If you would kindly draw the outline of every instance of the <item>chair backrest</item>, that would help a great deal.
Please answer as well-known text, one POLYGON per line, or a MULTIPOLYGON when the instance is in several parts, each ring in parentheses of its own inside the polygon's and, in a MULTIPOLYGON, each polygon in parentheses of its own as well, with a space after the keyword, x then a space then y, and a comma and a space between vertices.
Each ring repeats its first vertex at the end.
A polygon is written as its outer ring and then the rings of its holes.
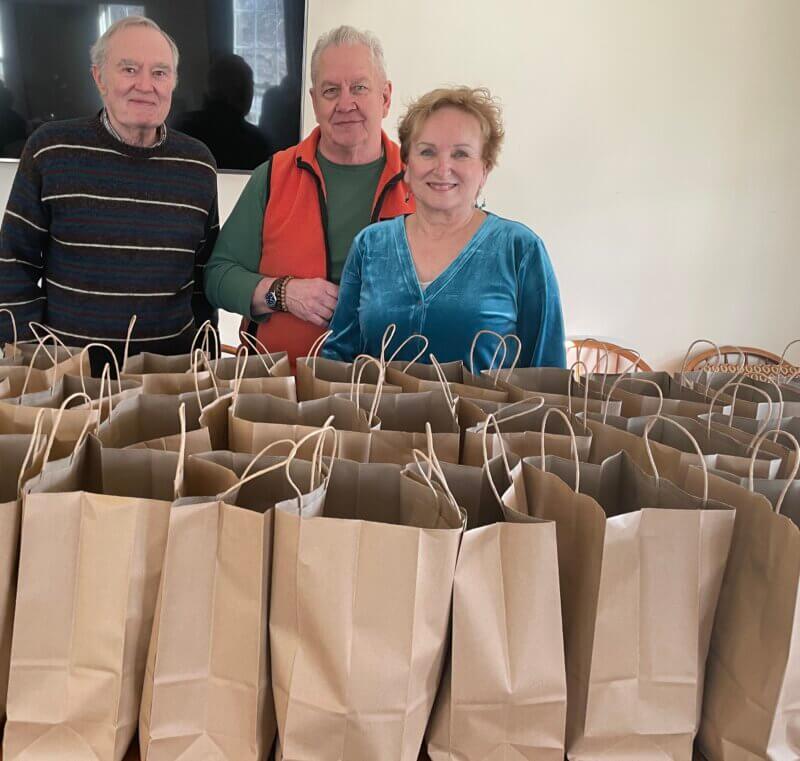
POLYGON ((687 371, 706 369, 710 371, 735 372, 741 369, 743 354, 745 366, 743 372, 752 377, 763 380, 775 379, 779 376, 787 377, 793 374, 798 369, 787 363, 781 364, 781 357, 774 353, 763 349, 752 347, 737 347, 729 345, 719 346, 719 357, 716 349, 712 348, 702 352, 691 358, 687 363, 686 367, 687 371))
POLYGON ((611 374, 625 372, 639 359, 637 369, 643 371, 652 371, 651 366, 640 358, 636 352, 618 345, 587 338, 570 340, 566 341, 567 367, 571 366, 575 362, 579 360, 585 364, 589 372, 606 372, 606 351, 608 354, 608 365, 607 372, 611 374))

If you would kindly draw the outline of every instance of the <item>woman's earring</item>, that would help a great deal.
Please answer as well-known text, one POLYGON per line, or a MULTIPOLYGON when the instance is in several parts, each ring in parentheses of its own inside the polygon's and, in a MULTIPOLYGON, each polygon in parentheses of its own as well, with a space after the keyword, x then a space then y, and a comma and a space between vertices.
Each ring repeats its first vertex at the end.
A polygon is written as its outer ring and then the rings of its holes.
POLYGON ((476 200, 476 208, 483 210, 486 208, 486 199, 484 195, 479 195, 476 200))

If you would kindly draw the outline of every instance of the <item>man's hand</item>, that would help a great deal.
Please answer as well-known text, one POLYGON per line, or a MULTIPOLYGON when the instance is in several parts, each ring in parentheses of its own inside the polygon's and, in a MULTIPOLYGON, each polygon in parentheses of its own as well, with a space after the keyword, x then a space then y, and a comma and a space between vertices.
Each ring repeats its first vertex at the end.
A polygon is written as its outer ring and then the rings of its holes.
POLYGON ((289 281, 286 285, 285 298, 288 311, 301 319, 321 327, 327 327, 336 307, 339 290, 338 286, 322 278, 304 279, 297 278, 289 281))

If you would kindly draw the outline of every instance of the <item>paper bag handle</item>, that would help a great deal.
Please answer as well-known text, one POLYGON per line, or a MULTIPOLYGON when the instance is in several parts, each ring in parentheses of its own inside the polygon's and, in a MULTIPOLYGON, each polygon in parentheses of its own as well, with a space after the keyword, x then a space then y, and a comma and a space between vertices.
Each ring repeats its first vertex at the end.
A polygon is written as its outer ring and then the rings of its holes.
MULTIPOLYGON (((546 405, 544 397, 529 397, 510 403, 493 413, 497 419, 499 415, 499 422, 506 422, 523 417, 539 410, 546 405), (537 403, 536 405, 511 415, 505 415, 508 411, 522 405, 537 403)), ((478 423, 475 427, 480 431, 486 424, 486 420, 478 423)))
POLYGON ((439 484, 447 499, 457 511, 462 520, 462 526, 466 525, 467 516, 465 512, 458 504, 448 484, 440 463, 435 454, 430 456, 421 450, 417 449, 412 449, 412 455, 422 477, 433 492, 435 496, 439 496, 433 482, 433 476, 435 476, 439 484), (428 472, 426 473, 421 461, 424 460, 428 465, 428 472))
POLYGON ((756 456, 764 440, 771 434, 775 434, 773 441, 777 441, 779 435, 786 437, 795 448, 795 455, 793 468, 788 478, 785 486, 781 492, 775 506, 775 512, 780 514, 784 499, 793 481, 795 480, 800 469, 800 443, 797 438, 787 431, 775 429, 767 432, 760 437, 755 445, 750 461, 748 479, 748 488, 752 493, 754 490, 754 471, 756 456))
POLYGON ((189 353, 192 359, 196 349, 199 348, 207 355, 211 347, 211 340, 213 339, 215 350, 215 355, 219 358, 219 339, 211 320, 206 320, 200 326, 196 332, 191 343, 189 353), (202 337, 202 342, 198 348, 198 342, 202 337))
POLYGON ((507 355, 507 344, 505 337, 494 331, 487 329, 483 329, 476 332, 471 345, 469 355, 470 374, 475 375, 474 368, 474 355, 478 340, 481 335, 490 335, 498 338, 498 344, 487 369, 488 373, 496 383, 496 376, 491 376, 494 369, 494 365, 501 347, 503 351, 503 355, 498 368, 498 372, 504 363, 507 355))
POLYGON ((584 416, 588 415, 589 380, 588 375, 588 368, 584 362, 580 360, 576 360, 569 369, 567 388, 568 404, 568 411, 571 416, 573 414, 572 399, 572 387, 575 375, 577 374, 576 369, 579 365, 583 368, 585 376, 584 401, 584 416))
POLYGON ((692 434, 682 425, 676 421, 668 417, 661 415, 655 415, 650 417, 645 427, 643 436, 646 450, 648 457, 657 485, 661 481, 652 451, 649 439, 649 433, 657 420, 662 420, 669 423, 677 428, 686 435, 694 447, 699 457, 704 475, 703 506, 707 504, 709 487, 708 468, 699 444, 692 434))
POLYGON ((434 371, 441 386, 453 418, 455 421, 456 417, 456 401, 452 393, 450 385, 445 376, 443 369, 433 353, 430 353, 429 358, 434 369, 434 371))
MULTIPOLYGON (((372 427, 372 422, 381 400, 383 392, 383 388, 385 380, 385 372, 384 367, 379 360, 368 355, 360 355, 355 359, 364 359, 363 363, 359 366, 357 377, 355 381, 355 405, 360 411, 360 393, 362 382, 363 371, 368 364, 373 364, 377 366, 378 370, 378 377, 373 402, 370 408, 368 418, 368 427, 372 427)), ((350 401, 353 401, 353 390, 354 386, 351 379, 350 401)), ((355 375, 355 363, 353 369, 353 375, 355 375)))
MULTIPOLYGON (((263 366, 268 377, 272 376, 272 371, 277 364, 274 358, 263 342, 254 335, 241 330, 240 337, 242 345, 253 350, 254 354, 259 358, 263 366), (266 365, 266 357, 272 363, 270 368, 266 365)), ((330 330, 327 334, 323 334, 321 346, 325 339, 330 335, 330 330)), ((313 346, 316 346, 316 340, 313 346)))
POLYGON ((505 446, 497 420, 493 413, 489 413, 485 419, 482 431, 482 441, 483 467, 486 471, 489 484, 492 491, 498 501, 502 506, 502 500, 498 490, 494 482, 488 465, 489 461, 487 438, 489 426, 493 425, 495 429, 501 456, 509 481, 513 480, 505 446))
POLYGON ((55 387, 57 376, 54 369, 57 365, 57 348, 59 339, 52 333, 43 338, 36 334, 34 330, 38 345, 34 351, 27 368, 23 384, 17 403, 21 403, 19 400, 25 395, 27 388, 34 366, 36 358, 40 351, 44 351, 52 363, 53 374, 50 387, 52 391, 55 387), (48 352, 45 343, 50 338, 54 343, 54 354, 52 355, 48 352))
POLYGON ((381 340, 381 346, 379 358, 381 364, 385 364, 385 354, 397 331, 397 327, 395 323, 391 323, 387 325, 381 340))
POLYGON ((14 314, 10 309, 6 308, 0 308, 0 314, 8 314, 12 329, 12 333, 13 339, 11 345, 13 347, 14 355, 16 354, 16 348, 18 341, 18 333, 16 320, 14 314))
POLYGON ((404 347, 413 340, 421 340, 421 347, 419 351, 412 359, 408 361, 402 371, 406 372, 409 367, 416 362, 423 356, 429 345, 427 337, 419 333, 415 333, 407 337, 395 350, 387 360, 383 361, 384 365, 393 361, 404 347))
MULTIPOLYGON (((109 353, 112 359, 118 383, 118 393, 122 393, 122 388, 120 366, 115 354, 111 347, 106 344, 99 342, 91 342, 82 347, 79 357, 79 375, 83 392, 86 393, 84 366, 84 358, 91 347, 96 347, 104 349, 109 353)), ((106 361, 105 366, 109 366, 106 361)), ((109 379, 110 382, 110 374, 109 379)))
POLYGON ((707 339, 697 339, 692 341, 687 349, 682 362, 680 374, 680 383, 681 387, 687 386, 691 389, 694 389, 695 381, 688 382, 685 376, 686 369, 692 349, 699 344, 711 345, 716 351, 716 359, 718 360, 718 364, 721 364, 722 356, 719 346, 714 342, 707 339))
POLYGON ((546 472, 545 459, 546 454, 545 447, 545 432, 547 421, 551 414, 556 414, 562 417, 568 428, 571 441, 571 452, 576 465, 575 492, 579 494, 580 482, 580 466, 576 439, 574 429, 567 415, 560 408, 552 407, 545 412, 542 424, 540 443, 540 455, 542 463, 542 470, 546 472))
POLYGON ((17 494, 19 498, 22 494, 23 478, 25 473, 32 461, 46 445, 47 440, 46 437, 41 445, 37 445, 40 438, 43 438, 41 433, 43 424, 43 420, 46 409, 41 408, 36 415, 30 441, 21 465, 17 481, 17 494))
MULTIPOLYGON (((72 400, 78 398, 83 398, 91 405, 92 400, 88 395, 81 392, 76 392, 65 399, 59 407, 55 417, 44 455, 42 466, 42 471, 49 460, 50 456, 55 439, 63 417, 64 412, 72 400)), ((77 440, 72 455, 79 446, 87 435, 92 422, 92 414, 96 410, 92 410, 90 406, 87 413, 87 418, 83 428, 77 440)), ((100 416, 99 411, 97 411, 98 420, 100 416)))
POLYGON ((184 471, 186 454, 187 438, 186 405, 183 401, 179 407, 178 412, 180 427, 180 443, 178 455, 178 460, 173 486, 173 491, 174 499, 178 499, 182 494, 184 479, 184 471))
MULTIPOLYGON (((768 415, 764 422, 754 435, 748 448, 752 448, 755 441, 767 428, 770 424, 772 413, 772 400, 766 392, 756 387, 747 386, 753 391, 763 396, 767 402, 768 406, 768 415)), ((746 384, 741 380, 735 381, 731 380, 725 384, 713 398, 712 403, 711 410, 713 410, 713 405, 719 393, 728 387, 733 386, 734 390, 732 397, 731 408, 731 412, 728 418, 728 426, 732 428, 736 402, 739 387, 746 384)), ((708 416, 707 429, 709 436, 711 431, 713 411, 710 411, 708 416)), ((780 428, 780 417, 777 424, 780 428)))
MULTIPOLYGON (((779 376, 783 374, 782 369, 784 366, 790 364, 786 360, 786 355, 790 348, 794 345, 800 343, 800 338, 791 341, 786 345, 781 355, 780 359, 778 372, 779 376)), ((796 370, 792 375, 793 378, 800 370, 796 370)))
POLYGON ((199 409, 202 411, 204 408, 201 397, 199 386, 199 366, 202 358, 209 374, 215 394, 216 399, 220 399, 220 391, 215 373, 212 368, 212 364, 208 355, 203 349, 195 349, 192 358, 192 366, 190 371, 193 375, 195 391, 199 409))
POLYGON ((607 397, 605 401, 604 410, 602 421, 605 425, 607 419, 609 407, 613 392, 619 385, 622 381, 635 381, 645 383, 651 385, 656 389, 659 399, 659 406, 656 415, 661 415, 663 407, 663 393, 659 385, 654 381, 647 379, 639 379, 632 375, 621 375, 611 386, 607 397))
MULTIPOLYGON (((56 335, 54 331, 38 321, 30 321, 29 326, 38 343, 44 343, 49 339, 53 340, 55 346, 61 346, 65 351, 68 357, 74 356, 69 347, 56 335), (41 329, 45 336, 40 336, 36 329, 41 329)), ((57 363, 57 351, 55 356, 50 356, 45 347, 46 352, 55 366, 57 363)))
MULTIPOLYGON (((728 381, 715 392, 712 397, 709 406, 709 417, 708 426, 710 431, 711 421, 711 417, 714 407, 720 395, 727 389, 732 387, 733 391, 731 405, 731 410, 729 418, 729 425, 732 426, 733 418, 735 415, 736 402, 738 394, 738 390, 741 385, 746 385, 741 378, 737 376, 728 381)), ((766 396, 768 403, 768 413, 765 427, 768 426, 772 416, 772 401, 766 393, 762 390, 755 387, 750 387, 755 391, 766 396)), ((782 393, 778 387, 779 397, 782 403, 782 393)))
POLYGON ((137 321, 137 315, 133 314, 130 318, 124 343, 122 365, 121 364, 122 373, 125 373, 127 364, 130 354, 130 346, 134 327, 137 321))

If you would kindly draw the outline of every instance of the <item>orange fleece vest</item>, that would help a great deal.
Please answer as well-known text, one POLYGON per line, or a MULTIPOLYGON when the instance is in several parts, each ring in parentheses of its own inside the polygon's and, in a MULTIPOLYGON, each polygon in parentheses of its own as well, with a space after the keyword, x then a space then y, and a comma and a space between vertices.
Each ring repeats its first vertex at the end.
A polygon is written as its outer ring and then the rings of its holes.
MULTIPOLYGON (((324 179, 316 157, 321 132, 317 126, 308 137, 297 145, 275 154, 272 158, 268 196, 262 232, 262 250, 259 273, 270 276, 292 275, 298 278, 329 278, 329 256, 327 235, 324 179)), ((414 203, 402 178, 403 169, 399 147, 382 132, 382 140, 386 163, 379 180, 373 204, 372 222, 414 212, 414 203)), ((297 356, 306 356, 311 345, 324 330, 289 313, 273 313, 268 321, 258 324, 256 335, 270 351, 287 351, 293 368, 297 356)))

